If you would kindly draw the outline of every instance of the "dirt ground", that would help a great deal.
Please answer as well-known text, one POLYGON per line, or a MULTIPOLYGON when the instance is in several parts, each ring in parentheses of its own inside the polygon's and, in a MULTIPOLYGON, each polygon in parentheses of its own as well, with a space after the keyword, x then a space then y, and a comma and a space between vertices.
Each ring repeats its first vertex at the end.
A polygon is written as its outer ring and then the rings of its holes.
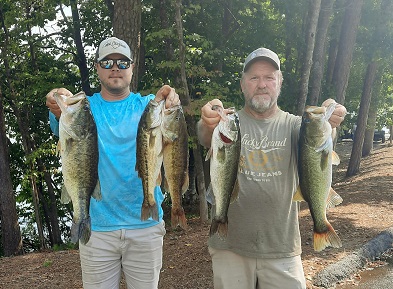
MULTIPOLYGON (((345 178, 346 170, 351 151, 351 142, 343 142, 337 144, 336 150, 340 157, 342 162, 335 170, 333 177, 333 188, 341 195, 344 200, 342 204, 328 211, 328 218, 342 240, 343 247, 338 249, 329 248, 321 252, 314 252, 312 246, 312 222, 307 205, 303 205, 300 218, 303 248, 302 260, 309 289, 313 288, 311 280, 316 273, 328 265, 339 260, 357 249, 384 230, 393 226, 393 148, 385 144, 376 144, 372 155, 361 160, 360 174, 350 178, 345 178)), ((209 224, 201 224, 198 218, 189 218, 189 231, 173 231, 168 228, 164 241, 164 250, 163 265, 160 280, 159 289, 212 289, 212 274, 210 257, 206 245, 209 228, 209 224)), ((82 288, 78 250, 68 250, 55 252, 47 251, 0 259, 0 288, 56 288, 61 289, 82 288)), ((120 288, 125 288, 123 281, 120 288)))

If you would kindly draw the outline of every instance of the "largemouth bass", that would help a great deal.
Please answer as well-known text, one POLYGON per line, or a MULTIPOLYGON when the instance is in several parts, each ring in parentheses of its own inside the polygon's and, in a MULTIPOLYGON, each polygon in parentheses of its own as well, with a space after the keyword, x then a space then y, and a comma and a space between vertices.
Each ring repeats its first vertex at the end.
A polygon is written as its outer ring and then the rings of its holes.
POLYGON ((65 204, 72 200, 73 208, 73 220, 71 230, 71 242, 76 243, 79 239, 83 244, 87 243, 91 235, 91 224, 89 211, 91 196, 98 200, 101 200, 101 193, 98 178, 98 154, 97 131, 95 123, 89 107, 89 103, 83 91, 71 97, 68 97, 55 93, 54 97, 62 112, 59 121, 59 139, 58 150, 60 153, 62 165, 62 171, 64 183, 62 190, 61 201, 65 204))
POLYGON ((144 198, 141 211, 141 220, 146 220, 151 218, 157 221, 159 220, 158 209, 154 194, 155 187, 161 185, 161 168, 163 160, 162 149, 163 145, 162 140, 161 124, 162 120, 162 111, 165 101, 158 103, 152 99, 145 109, 138 124, 137 139, 137 156, 136 169, 138 172, 138 176, 141 178, 143 187, 144 198))
POLYGON ((210 237, 216 233, 223 237, 227 236, 228 226, 228 218, 227 216, 229 205, 237 198, 239 189, 237 179, 238 168, 240 157, 240 151, 241 143, 239 119, 236 112, 225 115, 222 107, 213 104, 212 109, 217 111, 221 115, 221 119, 219 123, 216 127, 213 132, 210 149, 207 155, 206 159, 210 159, 210 169, 211 187, 214 199, 215 210, 210 229, 210 237))
POLYGON ((333 150, 333 145, 332 134, 334 133, 328 121, 335 108, 336 103, 334 102, 327 107, 329 108, 312 106, 306 107, 300 131, 299 142, 299 159, 298 163, 299 179, 299 187, 293 199, 297 201, 305 200, 308 204, 314 225, 314 251, 320 251, 329 246, 337 248, 342 246, 341 241, 326 216, 326 209, 337 205, 342 202, 342 198, 331 188, 332 178, 332 164, 339 164, 339 158, 333 150))
POLYGON ((185 230, 187 227, 187 222, 184 210, 182 206, 182 196, 188 188, 189 184, 188 166, 189 162, 188 137, 187 126, 182 107, 180 105, 172 108, 163 110, 162 132, 163 134, 163 163, 165 174, 164 188, 170 193, 172 205, 171 208, 171 225, 173 229, 179 226, 185 230))

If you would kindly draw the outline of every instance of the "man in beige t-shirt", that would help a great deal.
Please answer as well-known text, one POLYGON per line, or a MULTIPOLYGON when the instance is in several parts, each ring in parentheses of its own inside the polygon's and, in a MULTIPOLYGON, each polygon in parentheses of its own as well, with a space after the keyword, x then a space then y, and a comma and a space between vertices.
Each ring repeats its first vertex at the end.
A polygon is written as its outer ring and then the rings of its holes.
MULTIPOLYGON (((266 48, 258 48, 246 58, 240 83, 245 100, 244 108, 238 112, 240 124, 241 140, 241 162, 238 173, 239 189, 239 198, 228 207, 228 234, 225 239, 215 235, 209 238, 209 251, 212 258, 215 289, 271 289, 275 288, 302 289, 306 288, 301 258, 301 244, 298 220, 298 204, 291 200, 298 184, 297 160, 298 138, 302 118, 282 111, 277 104, 283 80, 280 68, 280 61, 276 53, 266 48)), ((212 132, 220 120, 218 113, 211 109, 212 105, 222 105, 221 100, 215 99, 206 104, 202 109, 201 119, 198 123, 198 136, 200 143, 206 147, 210 147, 212 132)), ((343 120, 347 110, 342 105, 338 105, 329 121, 333 127, 338 126, 343 120)))

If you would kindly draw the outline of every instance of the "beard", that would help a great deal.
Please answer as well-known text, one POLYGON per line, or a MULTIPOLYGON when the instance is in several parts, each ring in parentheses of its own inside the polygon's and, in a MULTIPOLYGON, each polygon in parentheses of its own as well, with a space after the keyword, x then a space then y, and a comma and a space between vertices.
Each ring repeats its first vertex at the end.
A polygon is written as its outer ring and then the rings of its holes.
POLYGON ((105 81, 101 80, 101 85, 105 87, 110 92, 115 94, 120 93, 127 89, 130 86, 127 83, 119 79, 115 79, 111 81, 105 81))
POLYGON ((261 90, 263 91, 259 91, 255 94, 250 97, 245 97, 247 104, 248 107, 254 111, 258 113, 263 113, 267 111, 276 105, 278 96, 280 92, 278 90, 276 94, 270 93, 266 90, 261 90), (260 94, 266 94, 270 97, 267 97, 260 94))

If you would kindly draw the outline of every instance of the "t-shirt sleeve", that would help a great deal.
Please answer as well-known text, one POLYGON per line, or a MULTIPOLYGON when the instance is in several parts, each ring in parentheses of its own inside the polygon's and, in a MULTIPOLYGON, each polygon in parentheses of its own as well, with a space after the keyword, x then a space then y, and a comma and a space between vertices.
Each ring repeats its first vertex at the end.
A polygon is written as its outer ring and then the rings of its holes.
POLYGON ((49 117, 50 123, 50 127, 54 135, 59 136, 59 121, 58 121, 53 113, 49 111, 49 117))

